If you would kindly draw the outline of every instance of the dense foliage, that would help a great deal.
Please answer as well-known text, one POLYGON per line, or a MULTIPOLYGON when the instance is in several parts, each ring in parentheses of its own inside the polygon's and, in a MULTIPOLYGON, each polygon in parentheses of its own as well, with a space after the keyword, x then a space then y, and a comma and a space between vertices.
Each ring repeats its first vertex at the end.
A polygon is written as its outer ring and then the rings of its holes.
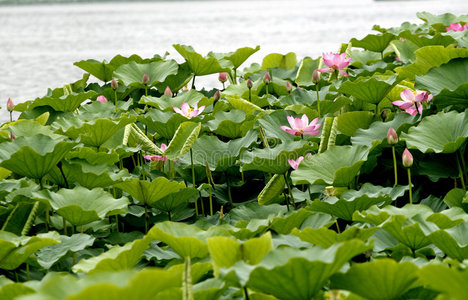
POLYGON ((0 134, 0 299, 403 299, 465 299, 468 292, 466 262, 468 258, 468 207, 466 149, 468 133, 468 34, 468 16, 419 14, 424 24, 404 24, 396 28, 373 27, 378 32, 342 45, 337 54, 327 53, 316 59, 306 57, 298 62, 295 53, 267 55, 262 62, 240 70, 241 65, 260 48, 245 47, 230 53, 210 53, 204 57, 188 46, 173 45, 185 60, 182 64, 161 55, 148 58, 115 56, 110 62, 90 60, 74 63, 86 72, 81 80, 47 92, 47 96, 16 105, 9 101, 6 109, 20 112, 20 119, 3 124, 0 134), (220 77, 219 90, 197 89, 197 78, 212 74, 220 77), (91 75, 98 79, 98 83, 87 83, 91 75))

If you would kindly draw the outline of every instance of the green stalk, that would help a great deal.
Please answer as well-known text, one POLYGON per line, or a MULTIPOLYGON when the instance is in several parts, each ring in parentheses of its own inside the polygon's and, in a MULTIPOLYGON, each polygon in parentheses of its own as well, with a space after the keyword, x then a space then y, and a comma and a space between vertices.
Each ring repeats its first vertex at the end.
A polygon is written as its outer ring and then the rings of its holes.
MULTIPOLYGON (((49 229, 49 209, 48 205, 46 205, 45 214, 45 220, 46 230, 48 233, 49 229)), ((43 190, 43 185, 42 178, 39 179, 40 189, 43 190)))
POLYGON ((249 88, 249 102, 253 101, 251 99, 251 88, 249 88))
POLYGON ((169 160, 169 178, 172 179, 174 178, 174 165, 172 160, 169 160))
POLYGON ((243 289, 244 298, 245 300, 249 300, 248 292, 246 286, 244 286, 243 289))
POLYGON ((231 190, 230 181, 228 176, 227 171, 223 172, 225 173, 226 181, 228 192, 228 198, 231 205, 231 207, 233 203, 232 199, 231 190))
POLYGON ((456 157, 458 170, 459 170, 459 175, 462 186, 462 187, 466 192, 466 187, 464 179, 464 174, 460 161, 458 154, 456 157))
POLYGON ((398 185, 397 184, 397 166, 395 150, 395 146, 392 146, 393 161, 394 167, 394 178, 395 178, 394 182, 394 186, 398 185))
POLYGON ((466 166, 464 156, 462 153, 461 149, 460 148, 458 153, 461 159, 461 166, 463 175, 465 179, 465 183, 467 181, 466 172, 466 166))
POLYGON ((182 299, 185 300, 193 300, 194 298, 193 285, 191 274, 191 260, 189 256, 186 256, 184 262, 184 269, 182 277, 183 277, 182 287, 183 295, 182 299))
POLYGON ((209 193, 210 209, 210 216, 213 216, 213 208, 212 193, 212 189, 210 184, 209 189, 209 193))
POLYGON ((115 111, 117 111, 117 92, 118 91, 114 90, 114 99, 115 107, 115 111))
POLYGON ((292 202, 292 205, 295 210, 295 202, 293 194, 287 177, 285 172, 284 174, 283 172, 284 179, 285 179, 288 190, 289 195, 292 202))
POLYGON ((194 74, 192 82, 192 87, 190 88, 195 89, 195 80, 196 76, 194 74))
POLYGON ((12 112, 10 112, 10 122, 12 122, 12 112))
POLYGON ((168 211, 168 221, 172 221, 171 213, 172 212, 168 211))
POLYGON ((234 73, 233 84, 237 84, 237 71, 236 67, 233 71, 234 73))
POLYGON ((319 89, 318 84, 316 84, 316 88, 317 102, 317 109, 319 117, 321 116, 320 109, 319 93, 319 89))
POLYGON ((27 281, 31 280, 30 279, 30 270, 29 265, 30 264, 26 263, 26 267, 27 281))
MULTIPOLYGON (((193 188, 196 188, 196 183, 194 167, 193 160, 193 152, 191 148, 190 150, 191 166, 192 174, 192 178, 193 188)), ((195 206, 196 216, 198 216, 199 215, 198 210, 198 195, 195 199, 195 206)))
POLYGON ((144 206, 145 210, 145 233, 149 232, 148 231, 148 217, 149 219, 148 211, 146 203, 144 206))
POLYGON ((145 83, 145 96, 148 96, 148 87, 145 83))
POLYGON ((338 218, 337 220, 336 218, 335 223, 337 229, 337 233, 340 234, 341 233, 338 222, 338 218))
POLYGON ((65 218, 63 217, 62 216, 63 224, 64 235, 68 235, 67 232, 67 223, 65 218))
POLYGON ((66 178, 65 174, 64 174, 61 161, 57 164, 57 165, 60 171, 65 183, 65 186, 68 190, 69 186, 69 185, 66 178))
POLYGON ((266 84, 266 88, 265 86, 266 90, 266 98, 268 102, 269 94, 269 84, 266 84))
POLYGON ((409 196, 410 204, 412 204, 412 190, 411 175, 410 168, 407 168, 408 175, 409 191, 409 196))

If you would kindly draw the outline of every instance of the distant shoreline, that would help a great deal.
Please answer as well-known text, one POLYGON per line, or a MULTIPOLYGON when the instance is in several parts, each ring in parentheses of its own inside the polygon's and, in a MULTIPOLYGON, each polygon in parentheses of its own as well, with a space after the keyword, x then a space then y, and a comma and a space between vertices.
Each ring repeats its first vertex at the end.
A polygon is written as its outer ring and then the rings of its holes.
MULTIPOLYGON (((202 1, 221 1, 219 0, 0 0, 0 6, 19 5, 30 5, 53 4, 62 4, 85 3, 94 3, 127 2, 136 2, 134 3, 141 2, 179 2, 202 1)), ((249 1, 247 0, 239 0, 242 1, 249 1)), ((251 1, 253 0, 248 0, 251 1)))

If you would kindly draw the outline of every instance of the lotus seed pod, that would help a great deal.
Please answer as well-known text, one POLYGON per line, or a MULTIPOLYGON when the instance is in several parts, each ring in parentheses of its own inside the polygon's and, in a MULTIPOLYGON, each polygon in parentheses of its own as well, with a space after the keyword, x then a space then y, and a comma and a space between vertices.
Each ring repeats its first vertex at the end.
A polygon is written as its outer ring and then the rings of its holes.
POLYGON ((412 166, 413 164, 413 157, 412 155, 406 147, 405 149, 402 156, 402 163, 404 167, 408 168, 412 166))
POLYGON ((320 73, 316 68, 313 72, 312 76, 312 80, 314 83, 318 83, 320 80, 320 73))
POLYGON ((12 112, 14 108, 15 105, 14 104, 12 100, 11 99, 10 97, 7 102, 7 110, 10 112, 12 112))
POLYGON ((247 85, 248 89, 251 89, 253 87, 253 83, 251 79, 249 78, 247 81, 247 85))
POLYGON ((147 74, 145 73, 142 78, 142 82, 145 86, 146 85, 149 83, 149 78, 147 74))
POLYGON ((217 90, 214 95, 213 98, 214 102, 218 101, 220 98, 220 94, 219 90, 217 90))
POLYGON ((394 145, 394 144, 398 143, 398 136, 395 130, 391 127, 390 127, 387 133, 387 141, 389 145, 394 145))
POLYGON ((269 84, 271 81, 271 77, 269 73, 270 72, 266 72, 264 76, 263 81, 265 84, 269 84))
POLYGON ((103 95, 101 95, 97 97, 96 101, 103 103, 104 103, 108 102, 107 98, 103 95))
POLYGON ((118 82, 113 78, 112 79, 111 83, 111 87, 113 90, 117 90, 118 86, 118 82))
POLYGON ((288 80, 286 83, 286 89, 288 93, 291 93, 292 89, 292 86, 290 82, 288 80))
POLYGON ((171 98, 173 94, 169 86, 168 85, 165 89, 164 94, 170 96, 171 98))
POLYGON ((228 74, 225 72, 221 72, 220 74, 219 72, 218 80, 222 83, 226 82, 228 79, 228 74))

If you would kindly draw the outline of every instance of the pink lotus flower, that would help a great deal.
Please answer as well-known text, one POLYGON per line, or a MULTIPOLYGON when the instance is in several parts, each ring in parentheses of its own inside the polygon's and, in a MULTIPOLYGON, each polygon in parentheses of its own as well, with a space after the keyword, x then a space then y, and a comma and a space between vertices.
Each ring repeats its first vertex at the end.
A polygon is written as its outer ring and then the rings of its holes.
POLYGON ((222 83, 226 82, 228 79, 228 74, 225 72, 221 72, 220 74, 219 72, 218 80, 222 83))
POLYGON ((104 103, 108 102, 107 98, 103 95, 101 95, 97 97, 96 101, 103 103, 104 103))
POLYGON ((7 102, 7 111, 12 112, 14 110, 14 106, 15 106, 12 100, 11 99, 10 97, 7 102))
POLYGON ((290 93, 291 93, 292 89, 292 86, 290 82, 288 81, 287 80, 285 87, 287 92, 290 93))
POLYGON ((412 155, 406 147, 405 149, 402 156, 402 163, 404 167, 408 168, 412 166, 413 164, 413 157, 412 155))
POLYGON ((269 73, 270 72, 266 72, 263 78, 263 81, 265 84, 269 84, 271 81, 271 77, 269 73))
MULTIPOLYGON (((145 155, 144 158, 151 161, 166 161, 167 159, 167 157, 166 156, 152 155, 145 155)), ((160 148, 163 152, 166 151, 167 147, 167 145, 163 143, 162 143, 160 148)))
POLYGON ((142 77, 142 82, 145 86, 146 85, 149 83, 149 76, 145 73, 142 77))
POLYGON ((198 108, 198 103, 195 104, 193 110, 186 101, 181 106, 181 108, 173 107, 174 111, 189 119, 190 119, 197 116, 203 112, 205 108, 205 106, 200 106, 202 107, 198 108))
POLYGON ((400 93, 401 100, 397 101, 393 101, 392 103, 411 115, 415 115, 419 112, 421 115, 423 110, 421 102, 429 101, 434 97, 425 91, 416 90, 414 92, 409 89, 406 89, 400 93))
POLYGON ((452 30, 453 31, 463 31, 468 28, 468 24, 463 25, 463 26, 459 23, 453 23, 455 24, 450 24, 450 26, 446 27, 446 30, 447 32, 452 30))
POLYGON ((168 96, 172 97, 173 94, 169 86, 168 86, 165 88, 164 95, 168 95, 168 96))
POLYGON ((339 74, 343 76, 349 76, 347 73, 342 70, 347 67, 351 61, 352 57, 346 58, 346 53, 338 54, 334 54, 331 52, 329 53, 323 53, 323 61, 329 68, 325 68, 317 69, 318 72, 330 72, 339 71, 339 74))
POLYGON ((389 145, 393 145, 398 143, 398 136, 396 132, 393 128, 394 127, 390 127, 387 133, 387 141, 389 145))
POLYGON ((280 126, 280 128, 284 131, 296 136, 305 135, 316 135, 320 133, 320 130, 316 130, 321 126, 321 123, 317 124, 318 118, 315 118, 309 125, 309 120, 307 116, 303 114, 302 118, 294 118, 291 116, 287 116, 288 121, 291 127, 292 128, 290 128, 286 126, 280 126))
MULTIPOLYGON (((298 167, 301 162, 304 158, 304 156, 302 156, 298 157, 296 160, 290 159, 288 159, 288 162, 293 169, 296 170, 297 170, 298 167)), ((305 156, 311 156, 311 153, 309 153, 305 156)))
POLYGON ((113 90, 117 90, 118 86, 118 82, 113 78, 112 77, 111 83, 111 87, 113 90))

